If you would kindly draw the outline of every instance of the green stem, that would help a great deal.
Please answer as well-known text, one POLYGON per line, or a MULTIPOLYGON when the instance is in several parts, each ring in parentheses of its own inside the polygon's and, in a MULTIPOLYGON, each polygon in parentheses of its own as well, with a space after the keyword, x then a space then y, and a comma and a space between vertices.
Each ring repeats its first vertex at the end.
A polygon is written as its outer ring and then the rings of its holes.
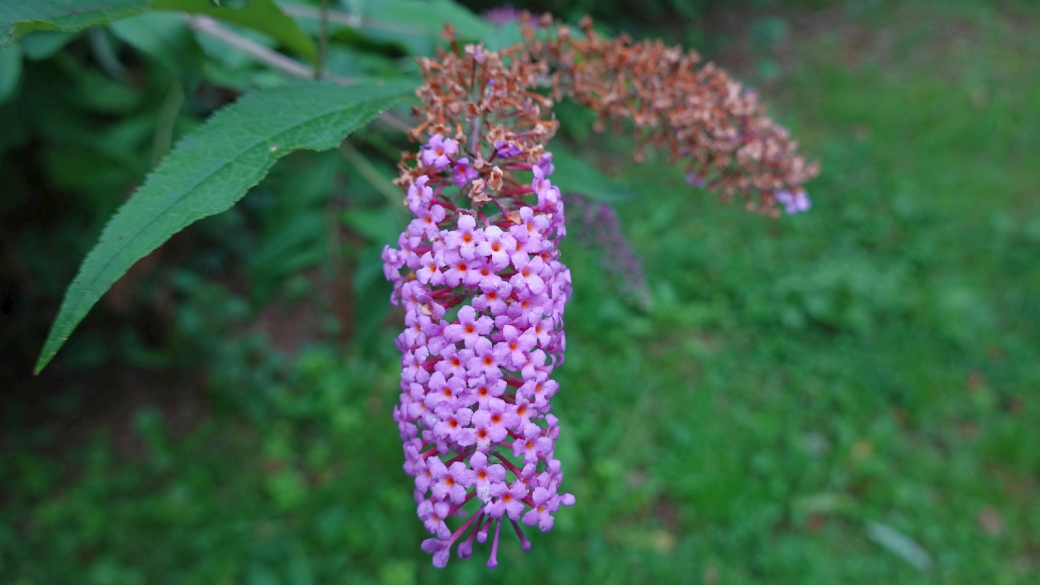
POLYGON ((321 0, 320 15, 320 28, 317 59, 314 66, 314 79, 323 79, 323 70, 327 52, 328 44, 328 33, 329 13, 328 0, 321 0))
MULTIPOLYGON (((190 28, 209 35, 225 43, 242 51, 259 62, 295 77, 302 78, 313 78, 313 71, 304 64, 254 42, 223 27, 213 19, 205 16, 190 17, 188 23, 190 28)), ((382 112, 379 116, 380 121, 395 129, 405 132, 409 131, 410 127, 407 123, 388 112, 382 112)), ((354 79, 333 75, 325 73, 322 79, 343 85, 349 85, 355 83, 354 79)))
POLYGON ((157 165, 162 158, 167 154, 171 147, 176 121, 184 103, 185 93, 180 81, 176 80, 172 83, 169 92, 163 101, 160 107, 153 137, 152 166, 157 165))
MULTIPOLYGON (((333 24, 341 25, 356 29, 361 27, 397 33, 428 36, 424 29, 406 25, 402 25, 392 22, 362 17, 335 10, 328 10, 328 21, 333 24)), ((315 19, 321 18, 321 10, 310 6, 291 4, 281 4, 283 11, 290 16, 315 19)))
POLYGON ((346 160, 355 166, 364 179, 390 202, 394 206, 400 207, 402 197, 400 191, 396 190, 389 181, 382 176, 368 161, 349 141, 345 140, 342 144, 340 151, 346 160))
POLYGON ((127 75, 126 67, 120 62, 109 38, 106 34, 106 30, 102 28, 95 28, 90 30, 89 35, 89 40, 93 55, 101 69, 115 79, 125 80, 127 75))

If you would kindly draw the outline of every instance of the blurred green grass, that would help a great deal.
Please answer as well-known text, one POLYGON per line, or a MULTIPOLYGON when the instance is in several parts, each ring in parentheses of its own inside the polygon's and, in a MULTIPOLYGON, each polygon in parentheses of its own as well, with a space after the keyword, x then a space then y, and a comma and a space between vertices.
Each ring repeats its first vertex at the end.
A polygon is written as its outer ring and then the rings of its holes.
POLYGON ((808 215, 769 221, 692 190, 662 162, 626 166, 620 178, 643 197, 619 206, 629 240, 642 257, 656 305, 647 312, 628 307, 602 272, 596 254, 568 242, 564 257, 574 272, 575 296, 567 310, 568 354, 554 411, 564 427, 558 450, 578 505, 561 512, 551 534, 536 534, 529 554, 508 539, 493 573, 478 558, 436 571, 418 547, 424 532, 417 520, 390 410, 396 401, 397 363, 387 329, 367 352, 318 343, 287 359, 259 337, 222 336, 239 310, 235 296, 218 286, 187 281, 176 329, 214 340, 190 432, 178 432, 165 409, 137 409, 129 432, 142 449, 127 454, 111 429, 57 451, 43 449, 45 428, 18 433, 1 458, 0 575, 12 583, 480 583, 874 583, 1036 583, 1040 576, 1040 285, 1040 41, 1040 14, 1029 4, 966 2, 847 4, 826 13, 824 22, 796 20, 774 49, 780 76, 764 81, 763 93, 825 170, 810 186, 816 207, 808 215))

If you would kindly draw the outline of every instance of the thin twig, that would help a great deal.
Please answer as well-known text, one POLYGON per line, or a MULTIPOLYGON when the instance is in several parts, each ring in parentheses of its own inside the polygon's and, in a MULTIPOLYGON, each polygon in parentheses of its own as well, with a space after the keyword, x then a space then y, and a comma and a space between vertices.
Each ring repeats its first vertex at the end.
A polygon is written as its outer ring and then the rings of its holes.
POLYGON ((238 49, 265 64, 295 77, 309 78, 313 75, 310 68, 277 52, 260 45, 225 28, 212 18, 205 16, 192 16, 188 22, 190 28, 210 35, 238 49))
POLYGON ((168 152, 172 143, 174 128, 185 98, 184 90, 179 80, 175 80, 172 84, 170 90, 160 106, 155 131, 153 136, 152 165, 155 166, 168 152))
MULTIPOLYGON (((290 16, 297 17, 317 19, 321 18, 321 10, 310 6, 291 4, 282 4, 281 7, 285 14, 290 16)), ((355 28, 362 26, 362 17, 335 10, 328 10, 328 21, 333 23, 355 28)))
MULTIPOLYGON (((354 28, 368 28, 392 32, 412 34, 425 34, 424 29, 358 16, 335 10, 328 10, 328 22, 354 28)), ((302 18, 321 19, 321 10, 313 7, 293 4, 284 4, 280 6, 287 15, 302 18)))
POLYGON ((328 0, 321 0, 320 19, 320 29, 319 36, 318 53, 314 68, 314 75, 315 79, 322 79, 322 71, 326 57, 328 45, 328 19, 329 15, 328 0))
POLYGON ((107 31, 102 28, 92 28, 89 33, 89 38, 90 44, 94 57, 101 69, 117 80, 125 80, 127 76, 127 69, 119 60, 117 55, 109 39, 106 35, 107 31))
POLYGON ((408 123, 389 112, 382 112, 379 116, 380 121, 392 128, 404 132, 409 132, 413 129, 408 123))
MULTIPOLYGON (((304 64, 258 44, 222 26, 213 19, 205 16, 190 17, 188 22, 190 27, 211 36, 239 49, 259 62, 295 77, 307 79, 313 76, 312 70, 304 64)), ((379 116, 380 121, 390 127, 400 131, 407 132, 411 130, 411 126, 399 118, 388 112, 382 112, 379 116)), ((325 72, 321 78, 342 85, 356 84, 356 80, 331 74, 325 72)))
POLYGON ((374 166, 351 144, 349 140, 344 140, 341 146, 340 151, 344 158, 349 162, 354 165, 365 180, 389 201, 392 205, 396 206, 401 204, 401 193, 393 187, 391 182, 382 176, 374 166))

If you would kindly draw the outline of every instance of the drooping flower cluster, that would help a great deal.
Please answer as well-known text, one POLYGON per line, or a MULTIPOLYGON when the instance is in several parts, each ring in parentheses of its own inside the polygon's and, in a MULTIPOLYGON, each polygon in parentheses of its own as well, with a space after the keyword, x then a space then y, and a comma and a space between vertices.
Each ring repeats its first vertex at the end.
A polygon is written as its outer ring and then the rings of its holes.
POLYGON ((510 522, 526 551, 530 546, 520 524, 550 529, 559 506, 573 504, 574 496, 559 491, 563 475, 553 447, 560 431, 549 402, 560 386, 550 378, 554 367, 563 361, 563 311, 571 291, 570 273, 559 260, 558 244, 565 234, 563 203, 559 189, 550 182, 554 164, 542 145, 556 126, 540 120, 537 100, 517 90, 533 76, 521 62, 504 63, 499 55, 471 46, 465 56, 445 56, 441 63, 423 62, 428 84, 420 92, 434 116, 449 111, 443 100, 472 96, 474 118, 468 121, 470 132, 447 137, 448 125, 435 119, 426 126, 435 131, 416 155, 403 161, 401 183, 408 192, 404 202, 414 217, 394 248, 384 249, 385 274, 394 284, 393 301, 404 305, 406 328, 396 340, 402 354, 401 397, 394 413, 404 445, 405 471, 414 478, 418 514, 433 536, 421 545, 439 568, 446 564, 455 543, 460 557, 470 557, 474 539, 484 543, 493 531, 489 566, 495 566, 502 523, 510 522), (458 527, 448 527, 455 516, 463 517, 458 527))
MULTIPOLYGON (((584 39, 575 39, 564 26, 538 40, 526 13, 521 14, 526 42, 497 52, 472 44, 460 49, 447 26, 446 35, 454 51, 419 60, 424 83, 416 92, 421 104, 413 110, 420 120, 409 136, 423 144, 417 153, 403 155, 397 184, 406 192, 405 203, 413 218, 395 246, 383 250, 384 272, 394 286, 391 302, 404 307, 406 327, 395 342, 402 353, 401 394, 393 413, 404 442, 405 471, 414 478, 418 516, 434 536, 421 544, 438 568, 445 566, 454 547, 462 559, 472 555, 474 542, 492 539, 489 566, 495 567, 502 524, 511 523, 525 551, 530 547, 520 524, 550 530, 559 507, 574 504, 574 496, 560 491, 563 474, 553 451, 560 430, 549 401, 560 387, 551 377, 564 352, 563 311, 571 292, 571 274, 559 260, 559 243, 566 234, 563 198, 552 181, 553 161, 545 145, 557 129, 555 119, 546 119, 556 97, 569 96, 599 112, 604 121, 632 121, 646 143, 665 145, 675 160, 684 160, 691 184, 720 190, 726 196, 742 193, 752 208, 775 213, 778 201, 791 212, 808 210, 808 199, 800 185, 818 172, 798 155, 785 130, 766 118, 754 95, 710 65, 694 69, 698 56, 652 43, 633 44, 630 39, 600 40, 586 22, 584 39)), ((612 220, 618 234, 616 217, 599 209, 586 218, 590 223, 612 220)), ((544 16, 537 23, 544 33, 552 19, 544 16)))

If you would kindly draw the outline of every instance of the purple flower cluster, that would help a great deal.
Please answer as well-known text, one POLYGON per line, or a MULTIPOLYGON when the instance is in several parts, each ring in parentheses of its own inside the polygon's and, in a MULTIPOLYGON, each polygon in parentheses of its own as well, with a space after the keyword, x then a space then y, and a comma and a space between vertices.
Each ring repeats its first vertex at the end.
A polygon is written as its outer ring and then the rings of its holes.
MULTIPOLYGON (((577 219, 577 230, 578 242, 585 248, 599 249, 601 253, 600 265, 610 276, 610 282, 620 287, 620 292, 641 307, 648 310, 653 306, 653 299, 639 258, 624 236, 616 209, 607 203, 598 202, 576 193, 565 193, 564 198, 570 209, 570 217, 572 222, 577 219)), ((572 223, 572 231, 576 226, 572 223)))
POLYGON ((474 539, 485 543, 493 529, 489 567, 495 567, 501 524, 510 521, 526 551, 530 546, 519 524, 550 530, 559 505, 572 505, 575 497, 558 492, 563 475, 553 447, 560 430, 549 402, 560 386, 550 378, 554 366, 562 362, 565 343, 562 315, 571 291, 571 274, 559 260, 558 245, 565 232, 561 194, 548 178, 553 170, 550 155, 541 156, 534 165, 515 143, 497 143, 487 162, 478 154, 474 163, 462 156, 457 141, 435 133, 420 151, 404 202, 414 216, 395 248, 387 247, 383 254, 385 275, 394 285, 393 302, 404 306, 406 327, 395 341, 402 354, 401 396, 394 413, 404 445, 405 471, 414 478, 418 516, 435 537, 421 543, 438 567, 446 566, 454 543, 462 559, 472 555, 474 539), (515 182, 512 176, 530 172, 530 182, 515 182), (448 526, 454 516, 462 518, 455 529, 448 526))

